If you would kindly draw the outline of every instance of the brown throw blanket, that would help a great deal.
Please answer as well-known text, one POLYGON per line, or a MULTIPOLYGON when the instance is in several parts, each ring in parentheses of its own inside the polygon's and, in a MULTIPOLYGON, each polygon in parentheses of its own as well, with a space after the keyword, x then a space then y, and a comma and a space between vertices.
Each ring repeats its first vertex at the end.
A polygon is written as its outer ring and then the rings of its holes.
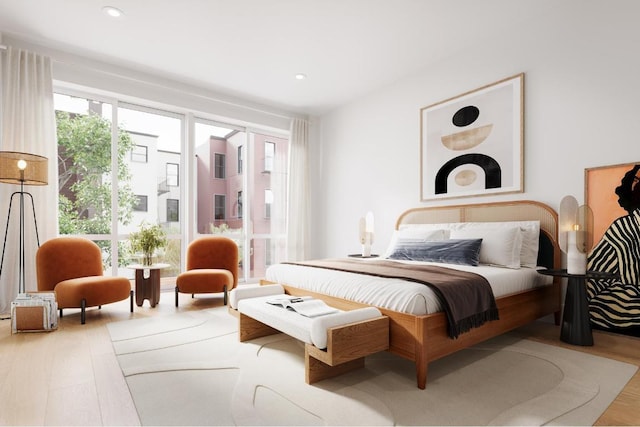
POLYGON ((477 274, 438 266, 410 265, 387 260, 363 261, 344 259, 329 259, 286 263, 290 264, 329 269, 374 276, 401 279, 423 284, 430 287, 441 300, 448 320, 448 333, 451 338, 456 338, 461 334, 492 320, 498 320, 498 311, 492 290, 488 282, 484 277, 477 274))

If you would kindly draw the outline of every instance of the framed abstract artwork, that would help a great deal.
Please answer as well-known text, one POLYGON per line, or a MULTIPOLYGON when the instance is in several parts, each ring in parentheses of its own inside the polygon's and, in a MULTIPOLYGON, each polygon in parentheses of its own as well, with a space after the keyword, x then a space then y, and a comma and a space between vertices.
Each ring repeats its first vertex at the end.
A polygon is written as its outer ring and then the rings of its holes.
POLYGON ((621 207, 618 201, 619 197, 616 193, 616 187, 620 186, 626 173, 632 170, 634 166, 640 164, 640 162, 611 165, 589 168, 585 169, 585 202, 590 208, 593 214, 593 244, 597 244, 613 221, 620 217, 627 215, 627 211, 621 207))
POLYGON ((421 110, 421 201, 447 198, 523 192, 524 72, 494 83, 423 108, 421 110))

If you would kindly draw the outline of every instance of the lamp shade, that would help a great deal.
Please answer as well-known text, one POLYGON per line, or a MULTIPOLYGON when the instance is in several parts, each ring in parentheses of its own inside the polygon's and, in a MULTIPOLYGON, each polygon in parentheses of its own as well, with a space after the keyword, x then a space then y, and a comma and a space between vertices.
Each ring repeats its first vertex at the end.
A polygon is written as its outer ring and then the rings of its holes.
POLYGON ((48 185, 48 158, 33 154, 9 151, 0 151, 0 182, 15 184, 36 185, 48 185))

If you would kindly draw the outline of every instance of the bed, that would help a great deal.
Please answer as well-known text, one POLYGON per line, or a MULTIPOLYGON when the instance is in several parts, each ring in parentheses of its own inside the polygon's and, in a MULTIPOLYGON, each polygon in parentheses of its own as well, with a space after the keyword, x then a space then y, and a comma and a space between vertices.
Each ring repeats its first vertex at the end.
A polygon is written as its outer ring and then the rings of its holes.
MULTIPOLYGON (((560 252, 557 241, 557 215, 553 209, 543 203, 532 201, 513 201, 482 204, 414 208, 400 214, 396 224, 396 234, 408 229, 438 229, 445 226, 455 230, 458 225, 463 228, 469 225, 496 227, 517 222, 533 222, 539 225, 534 265, 521 268, 511 268, 488 266, 486 271, 495 271, 501 284, 495 292, 495 301, 499 314, 499 320, 488 321, 459 335, 455 339, 451 338, 447 317, 438 304, 437 298, 424 297, 425 304, 415 303, 416 297, 413 304, 390 298, 391 303, 384 302, 374 296, 370 290, 361 291, 358 284, 349 284, 346 279, 341 286, 319 287, 312 282, 326 285, 327 279, 323 275, 330 274, 331 280, 339 280, 337 275, 324 269, 295 265, 293 270, 304 268, 304 275, 286 273, 291 266, 277 265, 269 268, 264 283, 280 283, 288 294, 301 296, 308 295, 322 299, 331 305, 343 310, 374 306, 390 319, 389 328, 389 351, 404 358, 414 361, 418 387, 422 389, 426 386, 429 363, 440 358, 531 322, 542 317, 553 314, 556 324, 559 324, 561 297, 559 279, 538 274, 535 268, 560 268, 560 252), (519 282, 521 273, 534 285, 510 288, 509 283, 519 282), (336 289, 348 289, 347 293, 341 293, 336 289)), ((369 283, 379 278, 368 277, 365 281, 369 283)), ((402 285, 390 281, 391 288, 402 285)), ((449 266, 463 270, 467 267, 449 266)), ((363 266, 368 260, 361 260, 363 266)))

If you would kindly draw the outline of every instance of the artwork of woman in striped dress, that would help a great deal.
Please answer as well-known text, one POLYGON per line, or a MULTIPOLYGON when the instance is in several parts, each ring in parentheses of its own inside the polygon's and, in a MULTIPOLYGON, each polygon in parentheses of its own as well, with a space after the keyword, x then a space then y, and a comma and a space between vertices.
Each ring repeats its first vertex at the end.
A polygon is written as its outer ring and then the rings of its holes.
POLYGON ((616 279, 590 279, 587 284, 591 322, 599 328, 623 330, 634 335, 640 334, 640 190, 639 163, 625 174, 615 191, 618 196, 618 204, 629 213, 617 219, 611 224, 600 241, 591 251, 588 258, 588 269, 616 274, 616 279))

